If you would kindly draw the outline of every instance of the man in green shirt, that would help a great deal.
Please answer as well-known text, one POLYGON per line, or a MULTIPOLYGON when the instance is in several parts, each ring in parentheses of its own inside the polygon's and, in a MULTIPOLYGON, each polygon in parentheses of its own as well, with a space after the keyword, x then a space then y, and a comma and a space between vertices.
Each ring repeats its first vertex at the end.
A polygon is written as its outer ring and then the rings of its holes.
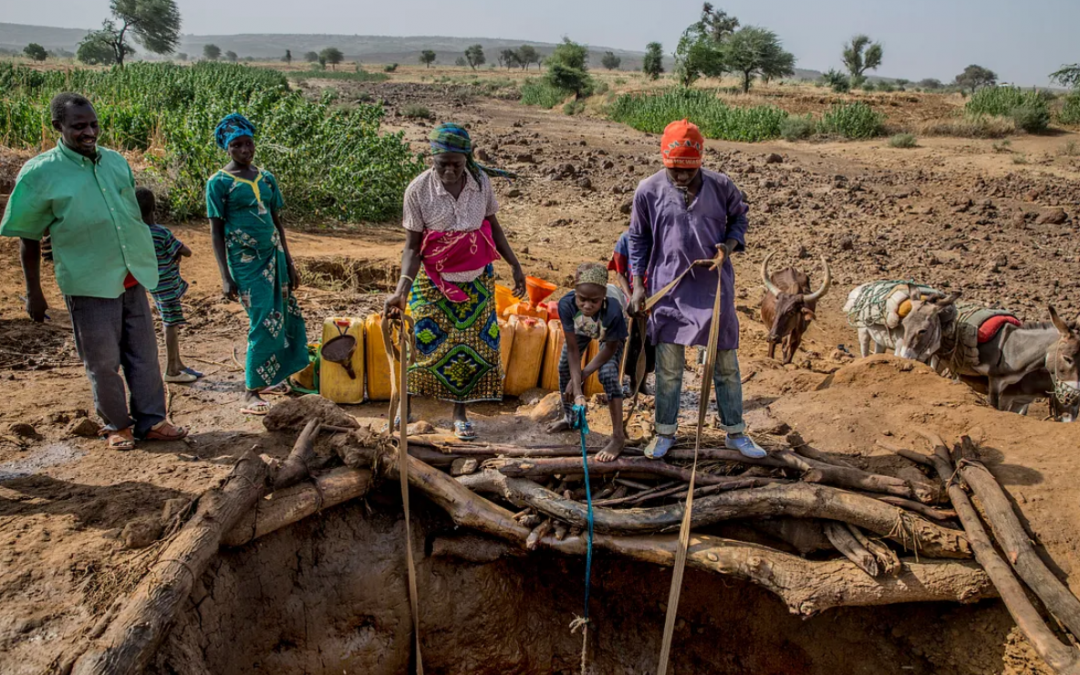
POLYGON ((50 234, 57 282, 71 316, 77 349, 84 363, 93 390, 97 412, 105 422, 110 447, 121 451, 133 448, 136 437, 148 440, 180 440, 187 432, 168 422, 154 328, 145 289, 157 287, 157 263, 150 230, 143 225, 135 194, 135 180, 129 165, 118 152, 96 146, 99 128, 95 109, 85 97, 65 92, 56 96, 50 105, 53 126, 63 137, 56 147, 28 161, 19 173, 0 226, 0 236, 21 237, 20 255, 26 281, 28 315, 36 322, 45 321, 48 306, 40 284, 40 239, 50 234), (130 390, 130 413, 124 382, 130 390))

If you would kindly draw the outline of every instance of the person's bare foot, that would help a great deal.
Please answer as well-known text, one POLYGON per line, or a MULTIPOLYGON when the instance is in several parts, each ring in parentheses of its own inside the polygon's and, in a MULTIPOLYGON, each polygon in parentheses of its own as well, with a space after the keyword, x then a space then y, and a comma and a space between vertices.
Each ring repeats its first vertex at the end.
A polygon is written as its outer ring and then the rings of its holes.
POLYGON ((557 433, 561 433, 569 431, 573 428, 564 418, 558 422, 548 427, 547 432, 552 434, 557 433))
POLYGON ((596 456, 597 461, 602 462, 610 462, 618 458, 621 454, 625 446, 625 439, 618 437, 613 437, 596 456))

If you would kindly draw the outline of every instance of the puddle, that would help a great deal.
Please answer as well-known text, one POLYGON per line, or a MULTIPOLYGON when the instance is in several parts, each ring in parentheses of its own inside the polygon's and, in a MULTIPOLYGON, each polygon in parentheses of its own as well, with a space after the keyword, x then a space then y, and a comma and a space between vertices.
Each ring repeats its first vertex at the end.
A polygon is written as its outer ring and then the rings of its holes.
POLYGON ((0 482, 21 478, 35 474, 46 468, 71 462, 86 455, 86 452, 66 443, 51 443, 33 452, 29 456, 16 460, 0 463, 0 482))

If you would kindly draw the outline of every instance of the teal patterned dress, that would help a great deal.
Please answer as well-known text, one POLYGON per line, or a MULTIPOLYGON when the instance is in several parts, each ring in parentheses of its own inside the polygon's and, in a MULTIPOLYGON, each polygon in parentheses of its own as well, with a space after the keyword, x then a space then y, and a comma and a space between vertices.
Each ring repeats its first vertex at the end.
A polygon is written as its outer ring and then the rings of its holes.
POLYGON ((297 301, 290 290, 287 260, 272 215, 284 206, 283 198, 273 174, 260 169, 256 181, 248 181, 221 170, 208 180, 206 191, 208 217, 224 220, 228 267, 239 289, 240 302, 247 312, 250 321, 245 368, 247 390, 256 390, 275 385, 307 366, 309 361, 305 323, 297 301))

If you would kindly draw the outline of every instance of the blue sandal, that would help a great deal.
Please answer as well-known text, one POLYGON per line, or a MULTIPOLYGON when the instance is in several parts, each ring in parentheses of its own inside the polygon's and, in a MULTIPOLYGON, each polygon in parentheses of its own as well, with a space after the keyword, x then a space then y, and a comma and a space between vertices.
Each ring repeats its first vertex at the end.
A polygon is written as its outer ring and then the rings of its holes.
POLYGON ((671 436, 666 436, 656 435, 646 447, 643 454, 648 458, 653 459, 661 459, 668 453, 675 443, 675 437, 671 436))
POLYGON ((468 441, 474 440, 478 437, 475 432, 473 423, 466 421, 454 421, 454 434, 457 439, 468 441))

